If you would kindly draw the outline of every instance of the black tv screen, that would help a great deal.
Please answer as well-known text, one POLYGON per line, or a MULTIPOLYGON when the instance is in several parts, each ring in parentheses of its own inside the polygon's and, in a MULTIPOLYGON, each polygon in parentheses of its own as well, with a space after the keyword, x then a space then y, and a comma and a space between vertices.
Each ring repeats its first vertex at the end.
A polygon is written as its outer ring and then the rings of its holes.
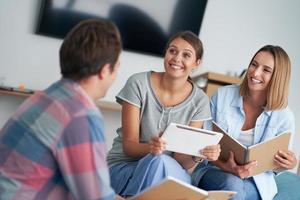
POLYGON ((80 21, 89 18, 98 18, 111 20, 117 25, 121 33, 123 45, 124 49, 131 51, 162 56, 164 49, 169 37, 181 30, 189 30, 199 35, 200 28, 206 5, 207 0, 42 0, 41 5, 40 12, 37 24, 36 33, 39 34, 63 39, 67 32, 80 21))

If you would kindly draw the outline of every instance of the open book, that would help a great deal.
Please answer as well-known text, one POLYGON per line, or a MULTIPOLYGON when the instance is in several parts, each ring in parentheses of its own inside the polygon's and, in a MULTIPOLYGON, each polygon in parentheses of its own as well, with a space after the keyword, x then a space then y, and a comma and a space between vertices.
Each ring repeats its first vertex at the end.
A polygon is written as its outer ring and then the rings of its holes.
POLYGON ((247 164, 249 162, 255 160, 258 162, 258 166, 253 169, 250 176, 253 176, 263 172, 275 169, 278 167, 273 160, 279 149, 280 150, 287 151, 291 134, 288 132, 282 133, 270 139, 254 145, 247 147, 242 144, 231 136, 214 122, 213 123, 213 130, 223 133, 224 135, 220 142, 221 147, 221 151, 220 158, 226 161, 229 157, 229 153, 231 150, 234 154, 236 162, 241 165, 247 164))
POLYGON ((181 181, 172 177, 167 177, 166 179, 154 186, 153 186, 130 198, 127 200, 204 200, 208 199, 213 200, 225 200, 229 199, 236 194, 236 192, 230 191, 207 191, 203 190, 181 181))
POLYGON ((162 135, 162 137, 167 141, 166 150, 200 157, 204 157, 199 153, 199 150, 204 148, 205 147, 210 145, 214 145, 218 144, 223 135, 223 134, 216 132, 188 126, 174 123, 170 123, 162 135))

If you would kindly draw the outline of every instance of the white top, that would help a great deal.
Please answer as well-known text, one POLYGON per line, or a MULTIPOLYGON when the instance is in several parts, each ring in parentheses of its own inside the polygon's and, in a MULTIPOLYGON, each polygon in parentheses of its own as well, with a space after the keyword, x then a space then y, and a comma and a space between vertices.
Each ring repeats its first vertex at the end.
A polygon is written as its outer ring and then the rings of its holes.
POLYGON ((244 146, 248 147, 254 144, 254 128, 251 129, 243 131, 241 129, 241 132, 238 138, 238 141, 244 145, 244 146))

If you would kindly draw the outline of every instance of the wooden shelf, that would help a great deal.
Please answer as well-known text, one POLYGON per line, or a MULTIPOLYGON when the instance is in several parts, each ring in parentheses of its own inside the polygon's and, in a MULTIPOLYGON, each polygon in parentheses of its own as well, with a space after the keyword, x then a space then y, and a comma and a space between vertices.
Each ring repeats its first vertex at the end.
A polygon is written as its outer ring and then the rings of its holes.
MULTIPOLYGON (((95 103, 99 108, 104 109, 115 111, 121 111, 121 106, 118 104, 114 102, 112 102, 101 100, 97 100, 99 101, 95 101, 95 103)), ((12 91, 11 91, 0 89, 0 95, 13 96, 22 98, 26 98, 33 94, 31 94, 22 92, 12 91)))
POLYGON ((31 94, 21 92, 11 91, 0 89, 0 94, 10 96, 14 96, 26 98, 30 96, 31 94))
POLYGON ((212 72, 209 72, 202 74, 193 78, 193 79, 197 79, 201 77, 210 80, 212 82, 217 82, 223 84, 237 84, 241 83, 242 79, 238 77, 236 77, 225 75, 220 73, 212 72))
POLYGON ((209 72, 193 77, 192 80, 207 93, 208 96, 210 96, 216 91, 218 87, 226 85, 235 84, 240 84, 242 81, 242 79, 238 77, 229 76, 222 74, 214 72, 209 72))

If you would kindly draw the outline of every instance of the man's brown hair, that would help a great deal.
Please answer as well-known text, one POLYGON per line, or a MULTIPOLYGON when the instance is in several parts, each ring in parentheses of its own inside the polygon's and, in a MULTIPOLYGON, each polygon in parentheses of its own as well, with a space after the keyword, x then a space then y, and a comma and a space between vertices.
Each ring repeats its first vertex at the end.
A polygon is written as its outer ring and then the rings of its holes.
POLYGON ((64 78, 69 78, 76 81, 86 78, 90 76, 98 73, 106 63, 109 63, 112 71, 115 64, 118 59, 122 46, 119 31, 115 24, 109 21, 97 19, 90 19, 82 21, 77 25, 68 33, 63 42, 60 49, 60 61, 61 73, 64 78))

